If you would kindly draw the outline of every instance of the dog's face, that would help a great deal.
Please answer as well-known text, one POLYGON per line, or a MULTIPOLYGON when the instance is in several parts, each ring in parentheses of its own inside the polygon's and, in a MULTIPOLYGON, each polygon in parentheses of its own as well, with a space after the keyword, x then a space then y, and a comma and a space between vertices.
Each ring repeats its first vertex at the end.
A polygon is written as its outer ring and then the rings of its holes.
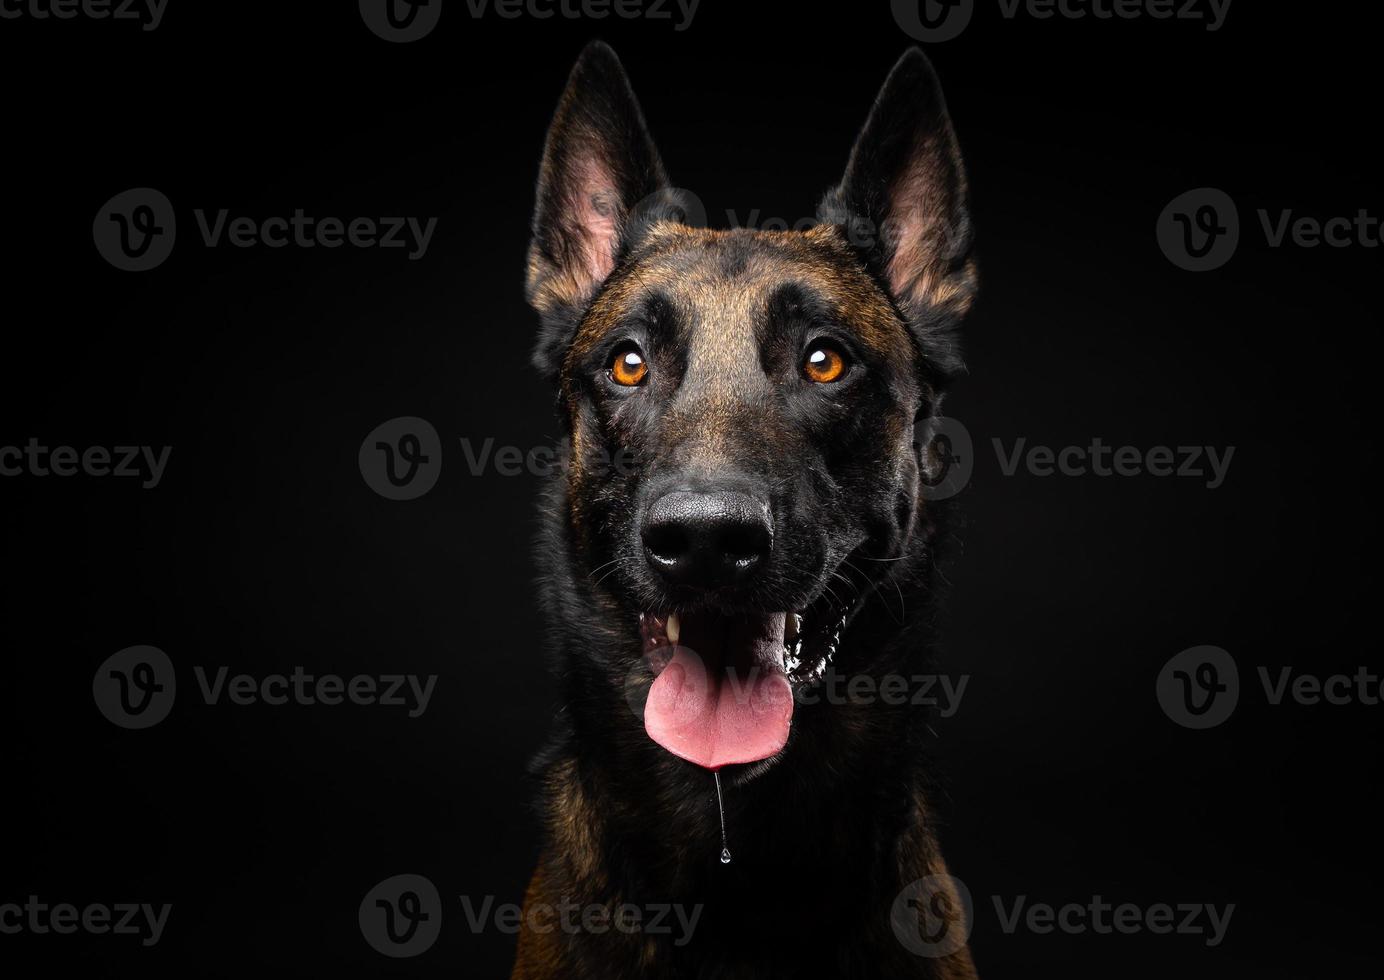
POLYGON ((579 60, 548 138, 530 258, 529 296, 545 319, 536 361, 557 382, 573 445, 565 495, 572 549, 598 594, 630 628, 628 649, 644 654, 656 676, 644 714, 648 735, 677 755, 709 768, 769 759, 783 748, 792 718, 793 687, 814 683, 835 654, 852 608, 914 544, 924 519, 920 476, 931 463, 915 446, 914 421, 935 411, 945 382, 960 366, 951 334, 975 290, 961 161, 935 78, 920 52, 907 54, 891 76, 850 160, 846 177, 822 204, 820 224, 805 232, 717 231, 687 227, 674 219, 678 205, 618 62, 608 48, 596 44, 579 60))

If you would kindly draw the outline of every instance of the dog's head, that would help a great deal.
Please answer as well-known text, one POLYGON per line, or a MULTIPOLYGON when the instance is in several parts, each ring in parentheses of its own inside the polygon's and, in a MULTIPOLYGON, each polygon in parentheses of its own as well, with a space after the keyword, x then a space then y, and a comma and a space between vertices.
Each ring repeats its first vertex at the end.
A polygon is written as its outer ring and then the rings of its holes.
POLYGON ((815 226, 805 231, 710 230, 687 226, 619 60, 607 46, 588 47, 574 69, 548 136, 538 190, 526 290, 543 323, 534 361, 557 385, 572 447, 564 498, 571 554, 599 606, 604 628, 625 630, 631 657, 646 656, 657 677, 644 712, 648 734, 675 754, 710 768, 768 759, 784 746, 793 706, 792 689, 820 677, 859 598, 922 542, 922 477, 933 463, 915 445, 915 422, 934 413, 947 380, 961 368, 954 332, 975 291, 963 165, 936 77, 920 50, 908 51, 886 81, 839 184, 824 197, 815 226))

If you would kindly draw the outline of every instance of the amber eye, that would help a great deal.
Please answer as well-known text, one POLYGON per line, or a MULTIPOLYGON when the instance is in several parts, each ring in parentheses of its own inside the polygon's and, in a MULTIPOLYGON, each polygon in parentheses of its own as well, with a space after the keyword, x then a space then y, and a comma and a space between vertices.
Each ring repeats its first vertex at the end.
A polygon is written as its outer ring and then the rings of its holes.
POLYGON ((648 373, 648 367, 643 355, 636 349, 623 349, 615 355, 609 370, 611 378, 619 385, 631 387, 641 384, 645 379, 648 373))
POLYGON ((847 365, 844 355, 835 347, 829 343, 821 342, 811 346, 803 364, 803 372, 809 380, 819 383, 829 383, 837 381, 844 375, 847 365))

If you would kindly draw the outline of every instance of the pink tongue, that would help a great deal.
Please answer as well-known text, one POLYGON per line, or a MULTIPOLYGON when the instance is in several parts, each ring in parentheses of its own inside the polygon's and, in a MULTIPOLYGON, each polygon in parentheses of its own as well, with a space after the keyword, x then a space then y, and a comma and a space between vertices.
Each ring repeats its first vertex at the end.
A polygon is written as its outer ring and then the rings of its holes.
POLYGON ((711 674, 701 657, 688 647, 677 646, 672 659, 655 680, 649 692, 644 715, 646 730, 651 738, 674 755, 713 771, 727 765, 756 762, 779 753, 787 741, 794 704, 790 684, 778 664, 761 664, 748 671, 711 674))

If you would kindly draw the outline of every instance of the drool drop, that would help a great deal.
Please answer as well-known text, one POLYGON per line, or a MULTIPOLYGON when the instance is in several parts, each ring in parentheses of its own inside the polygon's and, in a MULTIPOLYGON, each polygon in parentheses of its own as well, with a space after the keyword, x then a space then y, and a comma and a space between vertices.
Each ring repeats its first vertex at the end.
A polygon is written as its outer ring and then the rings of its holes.
POLYGON ((727 837, 725 823, 725 814, 721 782, 718 771, 713 773, 716 787, 718 808, 720 819, 722 849, 720 855, 720 861, 724 866, 732 862, 732 856, 727 845, 727 837))

